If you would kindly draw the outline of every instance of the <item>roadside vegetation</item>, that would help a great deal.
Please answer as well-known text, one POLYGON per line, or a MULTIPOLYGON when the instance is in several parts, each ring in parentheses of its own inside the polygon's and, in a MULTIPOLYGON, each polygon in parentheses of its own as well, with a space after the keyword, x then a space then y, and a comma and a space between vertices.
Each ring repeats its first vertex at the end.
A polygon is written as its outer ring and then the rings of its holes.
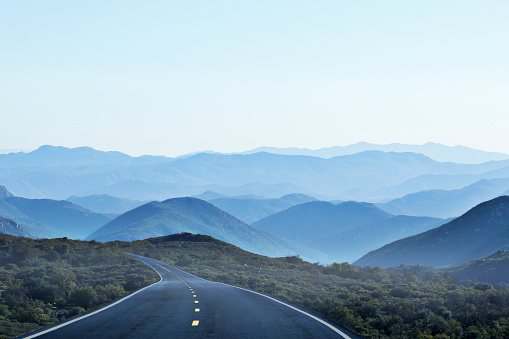
POLYGON ((75 316, 124 296, 159 279, 158 275, 146 265, 133 259, 110 244, 69 240, 65 238, 37 240, 16 237, 0 234, 0 338, 10 338, 66 319, 75 316))
POLYGON ((180 234, 131 242, 117 242, 105 243, 72 241, 64 239, 36 240, 0 235, 0 336, 9 337, 78 314, 156 281, 158 277, 150 268, 125 254, 129 252, 157 259, 207 279, 231 284, 269 294, 322 314, 366 338, 509 338, 509 289, 495 289, 491 284, 471 282, 461 286, 452 277, 436 274, 418 275, 412 271, 399 273, 379 268, 362 268, 344 263, 337 263, 327 266, 302 261, 299 257, 270 258, 250 253, 207 236, 180 234))

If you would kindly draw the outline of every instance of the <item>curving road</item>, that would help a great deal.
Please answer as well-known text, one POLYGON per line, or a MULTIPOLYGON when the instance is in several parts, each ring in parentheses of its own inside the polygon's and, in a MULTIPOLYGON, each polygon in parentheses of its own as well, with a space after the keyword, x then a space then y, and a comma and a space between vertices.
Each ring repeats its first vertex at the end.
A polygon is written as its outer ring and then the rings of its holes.
POLYGON ((161 262, 152 259, 132 255, 157 271, 161 277, 160 281, 123 299, 89 314, 25 336, 24 338, 190 338, 350 338, 357 338, 317 317, 303 311, 296 307, 258 293, 232 286, 205 280, 161 262))

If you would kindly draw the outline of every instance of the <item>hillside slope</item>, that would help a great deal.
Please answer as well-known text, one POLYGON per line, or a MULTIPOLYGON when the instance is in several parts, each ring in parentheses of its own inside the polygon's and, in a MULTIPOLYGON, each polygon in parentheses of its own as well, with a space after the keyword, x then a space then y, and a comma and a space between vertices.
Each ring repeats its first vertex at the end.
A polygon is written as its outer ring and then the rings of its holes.
POLYGON ((354 202, 345 202, 338 205, 322 201, 314 201, 291 207, 281 212, 269 216, 251 225, 258 228, 296 242, 304 242, 334 234, 351 228, 392 217, 392 215, 379 209, 374 204, 354 202))
POLYGON ((323 252, 329 255, 327 262, 352 262, 358 259, 367 253, 391 242, 426 231, 432 228, 437 227, 444 223, 442 219, 426 217, 396 216, 372 223, 352 228, 345 231, 316 239, 302 244, 323 252))
POLYGON ((474 206, 484 201, 490 200, 503 194, 509 189, 509 178, 501 178, 499 179, 483 179, 460 189, 447 191, 448 190, 430 190, 416 193, 381 204, 377 204, 378 207, 392 214, 398 214, 420 216, 427 216, 443 218, 454 217, 460 216, 474 206))
POLYGON ((475 282, 480 283, 489 283, 501 288, 505 288, 509 283, 509 251, 501 250, 489 256, 474 260, 458 265, 449 267, 437 268, 429 266, 417 265, 402 265, 390 268, 390 270, 399 273, 415 273, 421 276, 429 276, 435 274, 449 275, 457 279, 461 283, 466 283, 471 284, 475 282))
POLYGON ((502 196, 492 200, 479 204, 463 215, 439 227, 417 235, 396 241, 374 251, 370 252, 358 260, 354 264, 362 266, 375 266, 386 267, 397 266, 401 264, 412 265, 417 264, 438 267, 456 265, 472 260, 488 256, 499 250, 509 249, 509 196, 502 196))
POLYGON ((14 195, 9 191, 7 190, 5 186, 1 186, 0 184, 0 199, 3 198, 11 197, 14 195))
POLYGON ((270 215, 281 211, 298 204, 316 200, 309 196, 302 194, 289 194, 277 199, 244 198, 232 197, 226 197, 208 200, 213 205, 232 215, 246 223, 251 224, 270 215))
POLYGON ((0 216, 10 219, 14 221, 18 224, 21 224, 25 230, 36 237, 41 238, 56 238, 61 237, 78 238, 78 236, 70 233, 60 231, 41 222, 35 220, 25 215, 21 212, 14 206, 10 205, 5 199, 0 199, 0 216))
POLYGON ((90 196, 85 196, 81 197, 73 196, 70 197, 66 200, 95 212, 105 214, 121 214, 133 209, 142 205, 146 202, 136 200, 132 200, 123 198, 119 198, 107 195, 94 195, 90 196))
POLYGON ((128 241, 149 238, 184 232, 208 235, 235 245, 245 250, 270 256, 282 256, 299 254, 304 258, 314 261, 321 261, 325 258, 324 254, 319 252, 277 237, 252 227, 207 202, 195 198, 187 197, 169 199, 162 202, 151 202, 123 214, 96 231, 87 238, 103 242, 117 240, 128 241))
POLYGON ((72 238, 83 238, 99 228, 111 220, 109 217, 91 211, 67 201, 61 201, 46 199, 29 199, 18 197, 9 197, 0 199, 0 215, 13 220, 23 225, 26 230, 35 236, 43 238, 49 238, 65 236, 72 238))
POLYGON ((34 238, 34 236, 25 230, 13 220, 0 217, 0 233, 7 234, 15 236, 23 237, 27 237, 34 238))
POLYGON ((506 286, 509 282, 509 252, 507 251, 501 250, 487 257, 470 261, 467 263, 452 267, 443 269, 443 271, 455 277, 461 281, 475 279, 475 281, 496 284, 502 284, 506 286))

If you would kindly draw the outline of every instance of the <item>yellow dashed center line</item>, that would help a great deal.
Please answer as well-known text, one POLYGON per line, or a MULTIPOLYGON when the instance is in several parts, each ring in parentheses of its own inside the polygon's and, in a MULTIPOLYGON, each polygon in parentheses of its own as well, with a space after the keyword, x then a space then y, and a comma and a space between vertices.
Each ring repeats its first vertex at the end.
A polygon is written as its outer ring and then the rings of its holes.
MULTIPOLYGON (((193 297, 196 298, 196 295, 192 287, 185 281, 179 276, 173 272, 166 268, 158 264, 155 264, 158 266, 167 271, 175 276, 180 280, 189 288, 191 293, 193 293, 193 297)), ((199 325, 199 321, 198 320, 194 320, 192 323, 192 326, 197 326, 199 325)), ((195 308, 195 312, 200 312, 200 310, 199 308, 195 308)), ((200 302, 196 300, 195 299, 195 304, 197 304, 200 302)))
POLYGON ((165 270, 174 275, 184 283, 188 288, 193 289, 188 285, 189 284, 185 281, 179 276, 173 272, 162 266, 158 264, 155 264, 165 270))

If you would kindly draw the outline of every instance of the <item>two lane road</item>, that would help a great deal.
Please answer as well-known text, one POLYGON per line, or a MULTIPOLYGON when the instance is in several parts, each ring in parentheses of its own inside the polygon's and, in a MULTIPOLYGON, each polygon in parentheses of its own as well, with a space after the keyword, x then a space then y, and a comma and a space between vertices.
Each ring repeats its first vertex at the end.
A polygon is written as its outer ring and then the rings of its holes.
POLYGON ((258 293, 232 286, 208 281, 158 261, 138 256, 134 256, 154 269, 161 277, 161 281, 146 288, 118 302, 83 317, 25 336, 25 338, 181 338, 328 338, 354 338, 354 336, 324 321, 293 306, 258 293))

